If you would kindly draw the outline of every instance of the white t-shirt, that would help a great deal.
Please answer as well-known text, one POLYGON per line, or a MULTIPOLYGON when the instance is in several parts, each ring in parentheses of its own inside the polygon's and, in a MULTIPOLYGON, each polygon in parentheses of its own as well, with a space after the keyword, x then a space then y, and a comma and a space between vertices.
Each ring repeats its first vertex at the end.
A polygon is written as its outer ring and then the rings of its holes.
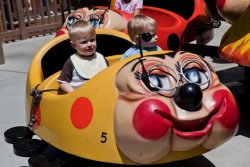
POLYGON ((92 56, 90 57, 81 57, 76 53, 72 55, 71 56, 66 62, 64 65, 60 75, 57 80, 60 83, 69 83, 74 89, 78 87, 88 80, 101 71, 107 67, 107 63, 104 57, 104 56, 97 52, 92 56))
POLYGON ((143 0, 131 0, 131 2, 126 4, 123 0, 116 0, 115 7, 115 8, 123 11, 127 13, 132 14, 134 13, 135 9, 142 9, 143 7, 143 0))

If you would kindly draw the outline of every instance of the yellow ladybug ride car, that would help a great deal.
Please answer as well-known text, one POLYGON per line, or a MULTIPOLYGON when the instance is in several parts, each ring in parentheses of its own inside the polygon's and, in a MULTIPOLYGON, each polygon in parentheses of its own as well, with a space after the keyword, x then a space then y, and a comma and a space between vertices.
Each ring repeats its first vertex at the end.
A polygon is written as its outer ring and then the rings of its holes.
MULTIPOLYGON (((27 129, 51 146, 71 155, 80 158, 110 165, 146 165, 163 164, 186 159, 197 156, 216 148, 227 141, 236 134, 239 123, 239 110, 235 98, 228 88, 221 83, 212 67, 201 57, 189 52, 158 51, 142 53, 120 61, 121 54, 132 44, 126 34, 113 30, 97 29, 97 39, 98 47, 97 51, 104 54, 111 65, 99 73, 71 93, 66 94, 61 92, 57 81, 62 65, 73 52, 70 46, 67 34, 55 38, 46 43, 37 53, 34 57, 30 67, 27 79, 26 96, 26 117, 27 129)), ((25 142, 26 135, 16 136, 6 131, 5 139, 13 142, 15 154, 23 156, 31 156, 31 153, 39 154, 33 150, 29 152, 31 141, 25 142)))

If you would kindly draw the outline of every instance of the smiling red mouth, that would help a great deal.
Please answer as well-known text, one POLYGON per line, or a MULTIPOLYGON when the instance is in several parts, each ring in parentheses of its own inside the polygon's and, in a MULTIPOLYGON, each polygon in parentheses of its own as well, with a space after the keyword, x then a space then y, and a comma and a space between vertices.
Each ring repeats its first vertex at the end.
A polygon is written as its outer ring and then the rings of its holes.
MULTIPOLYGON (((239 122, 239 116, 238 109, 233 97, 229 92, 225 90, 221 90, 213 94, 212 102, 214 103, 212 110, 206 112, 210 113, 203 118, 190 120, 180 120, 172 116, 171 112, 169 108, 166 104, 161 101, 157 99, 149 99, 144 101, 136 108, 133 119, 133 123, 136 130, 142 137, 149 139, 155 140, 160 138, 164 136, 168 132, 172 129, 173 133, 179 136, 179 137, 187 139, 200 138, 204 136, 210 132, 213 127, 214 122, 219 122, 225 129, 234 130, 239 122)), ((195 112, 201 112, 200 110, 195 112)))
POLYGON ((217 107, 207 116, 206 117, 194 120, 179 120, 173 117, 172 116, 158 110, 154 111, 158 114, 165 119, 169 120, 169 121, 173 122, 173 125, 176 130, 183 132, 191 132, 198 131, 202 130, 206 128, 211 118, 220 110, 221 106, 221 105, 217 107))

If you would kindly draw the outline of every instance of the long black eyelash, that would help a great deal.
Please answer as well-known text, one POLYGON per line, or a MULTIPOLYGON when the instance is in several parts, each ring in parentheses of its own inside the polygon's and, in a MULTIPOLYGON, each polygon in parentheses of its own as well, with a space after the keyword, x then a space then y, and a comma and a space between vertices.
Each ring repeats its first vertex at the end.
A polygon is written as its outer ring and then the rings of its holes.
POLYGON ((178 61, 176 65, 175 63, 175 65, 177 72, 181 73, 179 72, 181 72, 180 69, 181 67, 179 62, 178 61))
POLYGON ((141 73, 137 71, 133 74, 135 74, 135 78, 139 80, 143 80, 143 79, 147 78, 148 74, 144 73, 141 73))
POLYGON ((140 74, 137 70, 134 74, 136 79, 141 80, 141 72, 140 74))

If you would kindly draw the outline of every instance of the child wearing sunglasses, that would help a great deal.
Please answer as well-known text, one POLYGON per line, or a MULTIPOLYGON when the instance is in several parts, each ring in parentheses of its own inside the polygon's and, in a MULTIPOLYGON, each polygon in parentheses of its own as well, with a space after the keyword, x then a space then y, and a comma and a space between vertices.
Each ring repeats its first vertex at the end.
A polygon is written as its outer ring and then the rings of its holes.
POLYGON ((69 30, 70 43, 76 51, 65 63, 63 67, 60 75, 57 80, 59 83, 61 89, 66 93, 72 92, 72 91, 80 86, 88 80, 107 67, 108 65, 107 61, 104 56, 96 51, 97 46, 96 39, 96 32, 94 28, 88 22, 84 20, 76 21, 69 30))
POLYGON ((134 45, 130 48, 122 55, 121 59, 124 59, 129 57, 140 53, 140 46, 143 52, 153 51, 157 51, 162 50, 156 43, 158 39, 157 32, 158 26, 156 21, 152 18, 148 16, 144 15, 138 15, 134 17, 128 22, 128 33, 132 41, 135 42, 135 45, 134 45))
POLYGON ((132 14, 135 16, 141 13, 141 11, 143 8, 143 0, 116 0, 115 7, 115 8, 123 11, 127 13, 132 14))

